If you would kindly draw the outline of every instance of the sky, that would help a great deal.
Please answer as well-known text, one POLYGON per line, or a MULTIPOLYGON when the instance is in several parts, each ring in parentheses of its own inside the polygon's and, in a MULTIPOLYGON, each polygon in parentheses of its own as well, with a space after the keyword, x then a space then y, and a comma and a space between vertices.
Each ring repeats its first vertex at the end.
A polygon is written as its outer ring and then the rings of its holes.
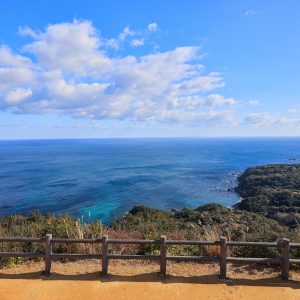
POLYGON ((300 136, 300 0, 228 0, 142 1, 124 0, 80 1, 56 0, 32 1, 0 0, 0 139, 104 138, 127 137, 189 137, 266 136, 300 136))

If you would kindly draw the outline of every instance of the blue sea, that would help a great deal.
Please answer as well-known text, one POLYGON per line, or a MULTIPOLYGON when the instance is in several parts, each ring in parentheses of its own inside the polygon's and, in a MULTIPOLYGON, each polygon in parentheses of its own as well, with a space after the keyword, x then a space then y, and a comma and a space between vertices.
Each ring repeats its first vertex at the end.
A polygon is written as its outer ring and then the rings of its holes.
POLYGON ((300 162, 300 138, 169 138, 167 139, 101 139, 77 140, 0 141, 0 215, 23 214, 38 210, 44 213, 51 213, 58 215, 67 213, 88 222, 98 219, 107 224, 127 212, 135 205, 144 205, 167 210, 172 209, 195 208, 201 205, 214 202, 229 206, 233 205, 240 197, 231 190, 237 183, 237 175, 249 167, 271 163, 291 163, 300 162))

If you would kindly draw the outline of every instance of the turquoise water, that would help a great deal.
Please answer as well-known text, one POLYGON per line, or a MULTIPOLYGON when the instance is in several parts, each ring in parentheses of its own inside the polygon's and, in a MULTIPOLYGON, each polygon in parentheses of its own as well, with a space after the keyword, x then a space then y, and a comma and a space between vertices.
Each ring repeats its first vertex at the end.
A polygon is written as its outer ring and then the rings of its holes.
POLYGON ((292 163, 300 161, 300 138, 223 138, 195 139, 115 139, 69 140, 17 141, 0 141, 0 215, 9 215, 15 213, 25 214, 36 209, 44 213, 62 214, 66 213, 82 218, 86 222, 100 218, 105 224, 121 216, 135 205, 141 204, 162 209, 180 208, 187 207, 194 208, 207 203, 216 202, 228 206, 234 204, 240 197, 230 190, 236 183, 236 173, 244 171, 248 167, 269 163, 292 163))

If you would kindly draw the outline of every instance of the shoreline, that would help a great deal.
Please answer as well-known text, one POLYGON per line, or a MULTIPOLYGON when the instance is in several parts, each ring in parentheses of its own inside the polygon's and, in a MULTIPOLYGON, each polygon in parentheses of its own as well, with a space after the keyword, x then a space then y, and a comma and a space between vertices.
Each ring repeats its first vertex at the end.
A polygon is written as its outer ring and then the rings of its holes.
MULTIPOLYGON (((130 212, 134 207, 139 206, 144 206, 150 208, 156 209, 163 212, 172 214, 180 212, 186 209, 193 210, 199 209, 200 207, 204 207, 211 204, 219 204, 218 202, 213 202, 208 202, 199 206, 189 207, 180 207, 176 208, 172 207, 167 209, 156 208, 152 206, 146 206, 142 203, 133 206, 128 208, 125 213, 119 215, 111 219, 111 221, 106 222, 102 222, 101 218, 91 218, 91 216, 85 217, 83 214, 81 217, 68 213, 54 213, 50 212, 41 214, 46 215, 50 215, 58 217, 62 216, 66 216, 70 217, 74 219, 81 220, 81 223, 87 224, 91 224, 95 222, 99 221, 106 226, 109 227, 116 221, 124 219, 130 212)), ((277 167, 294 166, 298 168, 300 164, 293 162, 295 163, 281 164, 272 164, 260 165, 250 168, 246 168, 244 172, 234 171, 229 171, 228 176, 235 178, 236 181, 234 186, 227 188, 225 187, 227 192, 235 195, 239 196, 239 199, 234 201, 231 205, 226 205, 220 204, 220 205, 228 208, 232 210, 240 210, 239 205, 244 203, 245 198, 241 194, 239 190, 239 178, 243 175, 250 171, 258 169, 264 169, 272 167, 277 167)), ((40 212, 37 210, 36 210, 25 213, 1 214, 0 218, 3 218, 11 216, 18 215, 26 217, 33 213, 40 212)), ((0 208, 12 208, 8 205, 4 205, 0 208)))

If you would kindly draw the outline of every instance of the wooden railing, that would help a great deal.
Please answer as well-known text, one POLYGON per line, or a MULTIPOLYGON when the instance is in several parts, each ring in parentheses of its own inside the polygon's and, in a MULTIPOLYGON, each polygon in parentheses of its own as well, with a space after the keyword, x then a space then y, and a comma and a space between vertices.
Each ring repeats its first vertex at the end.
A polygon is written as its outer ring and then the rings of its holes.
POLYGON ((281 277, 286 281, 289 277, 290 264, 300 264, 300 259, 290 259, 290 248, 300 248, 300 243, 290 243, 290 240, 285 238, 278 242, 251 242, 229 241, 223 236, 218 240, 214 241, 192 240, 167 240, 164 235, 158 240, 118 239, 109 239, 107 235, 103 235, 101 239, 76 239, 52 238, 52 234, 47 234, 45 238, 18 238, 0 237, 0 242, 26 242, 45 243, 45 253, 27 253, 5 252, 0 252, 0 258, 7 257, 45 258, 45 274, 50 276, 51 270, 51 266, 52 260, 59 259, 102 259, 102 274, 108 274, 109 259, 116 259, 127 260, 131 259, 152 260, 157 260, 160 264, 160 273, 166 276, 167 261, 188 262, 218 262, 220 266, 220 278, 225 279, 227 276, 227 263, 237 263, 246 264, 250 263, 269 264, 281 265, 281 277), (281 258, 259 258, 231 257, 227 255, 227 248, 232 247, 271 247, 281 249, 281 258), (160 246, 160 255, 137 255, 109 254, 108 247, 109 244, 152 244, 160 246), (219 246, 219 253, 215 256, 170 256, 167 251, 168 245, 186 245, 219 246), (102 250, 100 254, 87 254, 55 253, 52 251, 54 243, 84 243, 101 244, 102 250))

